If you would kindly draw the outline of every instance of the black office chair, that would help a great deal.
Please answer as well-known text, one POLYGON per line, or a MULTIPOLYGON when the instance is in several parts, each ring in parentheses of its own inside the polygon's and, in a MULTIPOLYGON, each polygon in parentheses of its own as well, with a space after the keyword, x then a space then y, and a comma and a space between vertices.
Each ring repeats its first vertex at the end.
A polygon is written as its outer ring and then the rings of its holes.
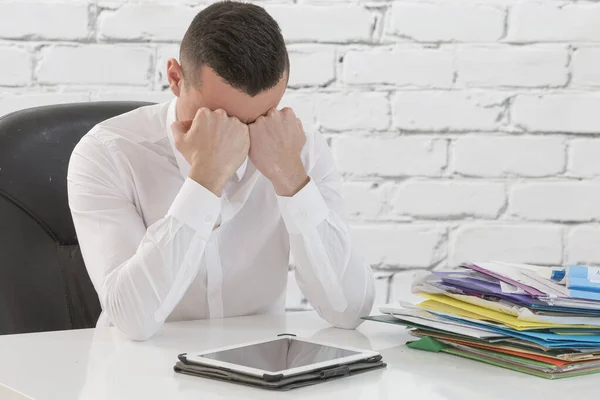
POLYGON ((101 310, 98 299, 83 262, 68 205, 66 176, 69 158, 77 142, 97 123, 151 103, 131 102, 99 102, 39 107, 16 112, 0 118, 0 334, 6 334, 84 328, 94 327, 101 310))

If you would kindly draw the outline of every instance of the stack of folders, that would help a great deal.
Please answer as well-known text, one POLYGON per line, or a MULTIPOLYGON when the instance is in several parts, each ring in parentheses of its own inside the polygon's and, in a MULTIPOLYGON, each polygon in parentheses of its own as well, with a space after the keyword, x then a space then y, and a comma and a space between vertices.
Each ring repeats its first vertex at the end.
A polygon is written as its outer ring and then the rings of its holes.
POLYGON ((379 308, 384 315, 368 317, 364 319, 401 325, 410 328, 410 333, 419 339, 406 343, 409 348, 450 354, 549 379, 564 378, 600 372, 600 269, 578 266, 561 269, 497 262, 469 262, 454 270, 432 272, 413 283, 412 291, 425 299, 417 304, 399 302, 379 308))

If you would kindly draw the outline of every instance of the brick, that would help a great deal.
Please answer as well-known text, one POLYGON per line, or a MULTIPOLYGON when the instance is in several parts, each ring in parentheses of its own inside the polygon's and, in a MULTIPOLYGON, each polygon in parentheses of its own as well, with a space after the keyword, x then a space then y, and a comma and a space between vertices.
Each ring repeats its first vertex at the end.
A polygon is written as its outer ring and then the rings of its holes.
POLYGON ((107 84, 144 85, 148 84, 148 73, 151 63, 152 56, 150 50, 145 48, 108 45, 90 45, 81 47, 69 46, 55 46, 45 49, 42 53, 42 59, 38 68, 38 82, 45 84, 107 84))
MULTIPOLYGON (((282 1, 287 1, 288 3, 307 4, 322 4, 343 3, 355 3, 358 1, 354 0, 302 0, 284 0, 282 1)), ((267 1, 278 2, 282 2, 279 0, 265 0, 267 1)), ((368 3, 373 3, 373 1, 369 0, 368 3)), ((375 0, 378 1, 383 1, 381 0, 375 0)), ((260 1, 262 0, 258 0, 256 1, 260 1)))
POLYGON ((385 93, 353 93, 331 93, 315 96, 316 102, 317 118, 320 125, 325 129, 338 131, 368 129, 381 130, 389 128, 390 121, 388 100, 385 93))
POLYGON ((287 91, 283 97, 279 105, 279 108, 289 107, 293 109, 297 117, 302 120, 304 128, 310 128, 314 127, 316 119, 316 112, 314 98, 310 93, 296 93, 292 91, 287 91))
POLYGON ((0 117, 12 112, 24 109, 41 106, 68 103, 84 102, 89 101, 89 95, 86 93, 34 93, 32 94, 0 94, 0 117))
POLYGON ((314 86, 324 86, 335 80, 335 52, 333 48, 318 46, 297 46, 288 48, 290 60, 290 70, 289 87, 314 86))
POLYGON ((570 147, 569 164, 568 168, 569 174, 579 177, 593 177, 600 176, 600 139, 578 139, 570 142, 570 147))
POLYGON ((567 240, 567 246, 566 261, 571 264, 600 264, 600 246, 597 245, 600 243, 600 227, 596 225, 592 226, 584 226, 574 227, 569 233, 567 240))
POLYGON ((552 137, 540 137, 524 136, 512 137, 490 136, 469 136, 456 139, 452 146, 453 161, 451 167, 453 172, 466 176, 486 177, 490 178, 511 176, 540 177, 553 176, 562 172, 565 167, 565 142, 562 138, 552 137))
POLYGON ((509 262, 528 263, 546 265, 560 265, 562 261, 562 229, 556 226, 540 225, 509 225, 497 223, 477 224, 464 224, 451 234, 449 264, 453 266, 466 261, 486 261, 493 260, 509 262))
POLYGON ((504 32, 504 23, 505 13, 502 9, 485 5, 444 3, 428 4, 393 2, 386 33, 423 42, 450 42, 454 41, 479 42, 492 42, 501 38, 504 32))
POLYGON ((0 38, 15 39, 33 39, 37 38, 53 40, 57 39, 76 40, 85 39, 88 35, 88 4, 82 2, 69 4, 68 2, 58 3, 22 1, 16 1, 0 2, 0 38))
MULTIPOLYGON (((156 3, 168 5, 194 6, 200 3, 208 3, 211 1, 187 0, 144 0, 140 3, 156 3)), ((113 10, 118 8, 125 4, 132 3, 132 0, 95 0, 98 6, 104 8, 113 10)), ((248 3, 256 3, 256 0, 249 0, 248 3)), ((280 0, 283 1, 292 1, 290 0, 280 0)))
POLYGON ((507 105, 508 94, 495 92, 467 91, 405 91, 398 92, 392 101, 394 127, 407 130, 443 131, 486 130, 497 130, 501 125, 507 105))
POLYGON ((511 116, 514 123, 527 131, 542 132, 594 133, 600 132, 600 94, 594 93, 558 94, 541 95, 527 94, 517 95, 513 102, 511 116))
POLYGON ((173 99, 175 97, 170 90, 166 91, 145 91, 125 90, 119 91, 105 91, 92 93, 90 97, 91 101, 143 101, 157 103, 162 103, 173 99))
POLYGON ((591 41, 596 42, 600 41, 600 3, 580 2, 568 4, 557 2, 544 1, 546 2, 522 2, 514 5, 510 13, 508 34, 506 40, 510 42, 540 42, 547 41, 552 42, 591 41))
POLYGON ((432 266, 444 256, 445 228, 427 225, 394 225, 384 226, 359 226, 352 229, 354 239, 364 258, 370 265, 378 265, 388 268, 393 267, 426 268, 432 266))
POLYGON ((116 10, 105 10, 98 16, 98 30, 100 39, 125 40, 137 40, 180 41, 193 19, 200 10, 195 8, 173 5, 145 4, 125 4, 116 10))
POLYGON ((358 175, 403 176, 439 176, 447 163, 447 144, 446 140, 415 137, 379 138, 346 137, 333 140, 333 151, 340 171, 358 175))
POLYGON ((386 187, 376 183, 364 182, 346 182, 342 187, 342 195, 345 201, 345 208, 346 214, 352 218, 370 219, 374 219, 380 216, 384 209, 387 192, 386 187))
POLYGON ((286 41, 291 42, 313 41, 318 42, 362 42, 371 40, 371 34, 375 21, 374 15, 366 9, 358 6, 351 5, 314 6, 306 5, 268 5, 264 7, 279 24, 286 41))
POLYGON ((393 212, 400 215, 406 215, 423 218, 442 218, 446 219, 453 218, 475 217, 484 218, 496 218, 506 203, 505 185, 501 183, 456 181, 422 181, 409 181, 399 186, 392 201, 393 212))
POLYGON ((600 62, 600 47, 595 47, 593 48, 580 48, 575 51, 572 57, 571 65, 572 71, 572 85, 577 86, 600 86, 600 70, 599 66, 600 62))
POLYGON ((510 204, 509 211, 511 215, 532 220, 571 221, 587 221, 600 218, 600 184, 589 182, 555 182, 547 183, 532 183, 516 185, 510 193, 510 204))
POLYGON ((344 58, 344 82, 350 84, 389 84, 399 86, 415 86, 435 88, 448 88, 453 85, 454 73, 454 55, 452 50, 422 49, 413 49, 409 50, 387 50, 349 51, 344 58))
POLYGON ((393 303, 400 301, 409 302, 415 304, 423 301, 423 298, 417 295, 412 294, 411 287, 414 282, 428 272, 421 270, 408 270, 394 273, 394 274, 391 280, 390 297, 388 303, 393 303))
POLYGON ((4 62, 0 63, 0 86, 24 86, 31 82, 32 72, 32 56, 27 50, 16 47, 0 47, 0 60, 4 60, 4 62))
POLYGON ((474 47, 470 46, 461 48, 457 52, 457 58, 458 82, 469 87, 495 87, 499 86, 518 87, 553 87, 565 85, 568 80, 568 72, 567 68, 568 56, 566 47, 543 47, 538 46, 516 47, 474 47))

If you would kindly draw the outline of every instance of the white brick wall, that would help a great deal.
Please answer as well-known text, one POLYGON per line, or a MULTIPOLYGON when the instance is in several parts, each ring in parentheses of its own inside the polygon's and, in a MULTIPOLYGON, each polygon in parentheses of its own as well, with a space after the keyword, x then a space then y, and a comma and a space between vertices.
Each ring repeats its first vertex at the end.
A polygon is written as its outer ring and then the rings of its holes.
MULTIPOLYGON (((452 153, 454 157, 453 173, 465 176, 489 178, 503 178, 509 176, 535 177, 539 178, 554 176, 564 172, 566 159, 565 139, 561 137, 549 136, 544 137, 528 136, 503 136, 481 135, 468 135, 457 139, 453 142, 452 153)), ((573 172, 579 168, 579 173, 591 164, 591 158, 584 160, 584 155, 575 155, 572 159, 575 164, 572 168, 573 172), (578 164, 583 161, 583 166, 578 164)), ((573 152, 577 151, 574 145, 573 152)))
POLYGON ((40 51, 40 60, 37 67, 37 79, 40 84, 46 85, 69 84, 86 84, 147 86, 148 74, 148 68, 152 55, 151 49, 122 45, 121 46, 101 44, 102 45, 74 46, 70 45, 66 46, 60 45, 46 47, 40 51))
POLYGON ((568 80, 568 47, 557 47, 553 46, 545 47, 531 46, 514 48, 501 46, 480 45, 475 47, 466 46, 457 50, 456 57, 459 84, 460 83, 468 87, 559 87, 565 85, 568 80))
MULTIPOLYGON (((329 139, 343 177, 348 216, 356 242, 377 273, 377 302, 392 300, 408 288, 416 270, 449 266, 468 259, 500 259, 549 265, 577 262, 600 265, 600 2, 589 0, 428 0, 259 0, 280 23, 289 44, 292 67, 290 87, 281 104, 293 107, 306 127, 317 126, 329 139)), ((0 115, 38 105, 97 100, 134 100, 165 101, 170 98, 164 74, 166 59, 178 56, 178 41, 196 12, 209 4, 210 0, 3 0, 0 9, 0 115)), ((296 308, 307 307, 290 273, 289 306, 296 308)))
POLYGON ((90 5, 83 1, 61 2, 8 0, 0 3, 0 38, 5 39, 36 40, 44 41, 49 40, 66 40, 81 41, 91 36, 88 12, 90 5))
POLYGON ((33 54, 21 47, 14 46, 12 47, 0 47, 0 60, 4 60, 0 65, 0 85, 9 86, 24 86, 31 82, 33 62, 33 54))
POLYGON ((385 33, 416 41, 425 42, 493 42, 502 38, 505 33, 504 28, 505 11, 499 7, 492 7, 481 4, 462 4, 448 0, 430 4, 421 4, 401 1, 393 2, 389 16, 389 24, 385 33))

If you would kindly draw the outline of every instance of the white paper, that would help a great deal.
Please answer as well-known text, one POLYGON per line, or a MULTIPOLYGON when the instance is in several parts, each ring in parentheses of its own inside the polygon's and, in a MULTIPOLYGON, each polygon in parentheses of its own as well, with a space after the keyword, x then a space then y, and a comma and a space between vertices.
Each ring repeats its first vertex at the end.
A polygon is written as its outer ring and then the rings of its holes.
POLYGON ((600 283, 600 268, 596 267, 587 267, 587 280, 592 283, 600 283))
POLYGON ((536 272, 540 267, 526 265, 497 262, 485 262, 483 263, 474 263, 478 266, 487 270, 508 278, 538 290, 544 293, 549 297, 569 297, 568 290, 564 287, 553 282, 545 279, 536 272))
POLYGON ((402 307, 397 304, 389 304, 379 308, 379 311, 385 314, 389 314, 399 319, 441 330, 480 339, 502 337, 502 335, 492 331, 467 326, 459 322, 445 319, 413 305, 408 305, 409 308, 402 307))
POLYGON ((511 294, 528 294, 522 289, 502 281, 499 281, 502 293, 511 294))
POLYGON ((585 325, 598 326, 600 329, 600 317, 562 317, 556 316, 536 315, 532 313, 529 309, 523 308, 519 311, 518 319, 521 320, 531 322, 536 322, 558 324, 581 325, 585 325))
POLYGON ((596 301, 579 299, 563 299, 559 298, 553 299, 546 299, 542 299, 542 300, 552 306, 560 307, 579 308, 589 310, 600 310, 600 302, 596 301))
POLYGON ((399 319, 440 330, 479 339, 494 338, 502 336, 498 333, 462 325, 444 322, 439 322, 421 318, 402 315, 395 316, 397 315, 391 314, 399 319))

